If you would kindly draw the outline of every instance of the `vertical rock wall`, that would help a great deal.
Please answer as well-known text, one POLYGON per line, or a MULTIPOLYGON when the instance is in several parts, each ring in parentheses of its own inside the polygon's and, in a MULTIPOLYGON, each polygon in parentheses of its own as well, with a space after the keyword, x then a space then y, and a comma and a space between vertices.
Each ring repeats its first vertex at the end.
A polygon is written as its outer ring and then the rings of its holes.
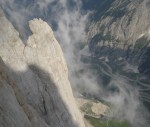
POLYGON ((2 64, 5 69, 0 72, 6 72, 6 76, 16 83, 12 86, 11 81, 7 81, 7 77, 5 80, 1 78, 1 83, 3 87, 0 87, 0 107, 7 109, 7 107, 12 115, 8 114, 8 120, 7 118, 4 125, 2 120, 7 114, 4 112, 1 113, 4 115, 0 115, 0 126, 5 127, 43 127, 83 127, 85 126, 81 115, 78 109, 72 93, 72 89, 68 80, 68 72, 66 64, 63 55, 62 51, 58 43, 53 34, 53 32, 46 22, 45 22, 40 19, 34 19, 29 22, 29 26, 33 34, 29 38, 26 45, 23 43, 19 37, 19 34, 1 12, 0 15, 0 56, 6 65, 2 64), (17 88, 18 93, 14 88, 17 88), (11 103, 9 106, 9 102, 11 103), (14 122, 14 124, 11 123, 14 122))

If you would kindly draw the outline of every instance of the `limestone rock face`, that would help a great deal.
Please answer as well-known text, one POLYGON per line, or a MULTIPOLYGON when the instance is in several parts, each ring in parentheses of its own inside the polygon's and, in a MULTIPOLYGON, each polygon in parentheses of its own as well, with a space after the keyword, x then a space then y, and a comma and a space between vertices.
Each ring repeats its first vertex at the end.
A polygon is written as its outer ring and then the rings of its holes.
POLYGON ((85 127, 82 117, 78 109, 72 93, 72 89, 68 80, 68 72, 66 64, 63 55, 62 51, 58 43, 53 34, 53 32, 46 22, 40 19, 34 19, 29 22, 29 26, 33 34, 29 38, 26 45, 21 41, 19 34, 5 17, 1 10, 0 17, 0 55, 1 59, 0 68, 0 126, 3 127, 67 127, 85 127))
MULTIPOLYGON (((113 60, 120 57, 127 58, 131 58, 131 59, 137 55, 140 57, 141 56, 142 56, 143 50, 146 47, 150 45, 150 21, 149 23, 150 17, 150 1, 148 0, 131 0, 133 1, 127 0, 114 0, 110 6, 106 10, 101 13, 102 12, 97 12, 95 16, 98 19, 93 21, 90 26, 89 31, 87 38, 87 39, 89 43, 90 50, 96 53, 97 54, 102 54, 106 56, 107 56, 113 60), (97 17, 99 13, 100 17, 97 17), (142 49, 142 52, 138 52, 141 51, 142 49)), ((103 7, 108 6, 107 4, 105 5, 104 3, 103 7)), ((140 58, 136 59, 140 60, 140 58)))
MULTIPOLYGON (((16 88, 13 89, 13 86, 15 86, 14 82, 9 78, 6 72, 7 72, 6 67, 2 61, 1 59, 0 62, 0 115, 0 126, 5 127, 11 126, 12 127, 28 127, 32 127, 32 126, 27 116, 21 107, 19 103, 20 103, 17 99, 17 92, 18 92, 16 88)), ((18 96, 19 98, 19 95, 18 96)))

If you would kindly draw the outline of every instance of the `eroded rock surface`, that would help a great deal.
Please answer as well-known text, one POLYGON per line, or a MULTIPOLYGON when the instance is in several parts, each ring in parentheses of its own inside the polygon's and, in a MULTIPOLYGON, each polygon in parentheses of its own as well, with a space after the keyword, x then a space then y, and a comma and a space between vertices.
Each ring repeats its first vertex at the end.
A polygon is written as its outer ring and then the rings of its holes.
POLYGON ((141 61, 143 54, 146 50, 146 48, 150 46, 150 22, 149 24, 150 16, 150 1, 148 0, 131 0, 133 1, 125 0, 115 0, 109 5, 108 6, 109 0, 107 0, 106 4, 102 5, 107 8, 106 10, 101 12, 98 11, 94 17, 94 18, 93 22, 91 22, 87 39, 89 43, 89 47, 92 52, 93 52, 98 56, 106 56, 111 60, 116 60, 120 58, 129 60, 135 62, 133 63, 137 63, 141 62, 141 61))
POLYGON ((19 34, 5 17, 1 10, 0 17, 0 55, 1 59, 0 68, 1 72, 0 79, 0 115, 0 126, 3 127, 83 127, 85 126, 81 115, 78 109, 72 93, 72 89, 68 80, 68 72, 66 64, 63 55, 62 51, 58 43, 53 34, 53 32, 46 22, 40 19, 34 19, 29 22, 29 26, 33 34, 29 38, 26 45, 21 41, 19 34), (2 77, 3 72, 6 78, 2 77))

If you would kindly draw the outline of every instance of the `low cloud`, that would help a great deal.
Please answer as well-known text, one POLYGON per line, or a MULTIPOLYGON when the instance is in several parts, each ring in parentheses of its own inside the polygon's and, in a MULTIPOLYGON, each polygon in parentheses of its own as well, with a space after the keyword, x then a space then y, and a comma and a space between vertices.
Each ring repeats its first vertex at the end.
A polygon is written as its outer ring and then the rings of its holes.
POLYGON ((130 122, 134 127, 141 127, 143 126, 148 127, 149 125, 148 117, 149 118, 150 118, 148 110, 146 109, 140 99, 140 93, 139 95, 140 88, 136 86, 127 80, 128 79, 122 76, 117 74, 117 75, 114 74, 112 79, 107 88, 107 89, 111 89, 113 88, 115 90, 111 90, 114 92, 107 91, 106 89, 104 90, 106 93, 107 94, 103 95, 103 99, 108 102, 113 106, 113 110, 111 114, 112 116, 113 117, 122 120, 126 120, 130 122))
MULTIPOLYGON (((6 14, 8 18, 13 24, 19 32, 21 37, 26 41, 30 33, 28 27, 28 21, 35 17, 44 19, 46 21, 51 25, 54 31, 55 35, 61 46, 68 64, 69 70, 69 77, 71 82, 74 89, 78 91, 82 90, 88 93, 99 95, 101 97, 106 101, 110 103, 115 107, 112 116, 122 120, 127 120, 131 122, 135 127, 143 127, 141 126, 147 127, 149 126, 146 120, 148 114, 146 114, 147 110, 143 105, 139 99, 140 93, 139 94, 140 88, 136 87, 130 82, 125 78, 119 75, 111 74, 112 78, 107 88, 104 88, 102 84, 97 80, 98 76, 90 67, 88 63, 84 63, 80 60, 81 56, 79 52, 81 48, 85 44, 84 40, 86 36, 86 25, 89 20, 89 16, 90 12, 83 12, 82 7, 82 1, 80 0, 30 0, 32 1, 26 0, 19 1, 17 0, 0 0, 0 4, 6 14), (107 90, 115 87, 116 90, 114 92, 107 90)), ((89 56, 89 51, 88 54, 89 56)))

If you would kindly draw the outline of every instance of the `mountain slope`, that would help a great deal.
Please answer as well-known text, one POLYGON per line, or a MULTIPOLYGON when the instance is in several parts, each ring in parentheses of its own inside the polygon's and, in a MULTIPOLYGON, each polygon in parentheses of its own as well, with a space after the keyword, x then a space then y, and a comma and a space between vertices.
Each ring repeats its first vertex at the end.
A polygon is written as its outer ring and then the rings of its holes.
MULTIPOLYGON (((149 42, 150 27, 149 29, 150 24, 149 22, 150 18, 149 11, 150 2, 147 0, 132 0, 134 1, 126 0, 115 0, 109 5, 108 5, 106 1, 106 6, 109 6, 108 9, 104 11, 98 11, 97 9, 96 13, 92 16, 94 17, 91 24, 89 28, 89 32, 87 36, 87 41, 89 42, 89 46, 90 50, 98 56, 106 56, 110 58, 108 59, 114 60, 123 57, 123 59, 129 60, 133 62, 133 63, 140 62, 142 58, 143 52, 149 45, 150 41, 149 42), (97 16, 98 12, 101 15, 97 16), (98 18, 98 20, 95 19, 98 18)), ((105 3, 104 6, 105 8, 105 3)))

